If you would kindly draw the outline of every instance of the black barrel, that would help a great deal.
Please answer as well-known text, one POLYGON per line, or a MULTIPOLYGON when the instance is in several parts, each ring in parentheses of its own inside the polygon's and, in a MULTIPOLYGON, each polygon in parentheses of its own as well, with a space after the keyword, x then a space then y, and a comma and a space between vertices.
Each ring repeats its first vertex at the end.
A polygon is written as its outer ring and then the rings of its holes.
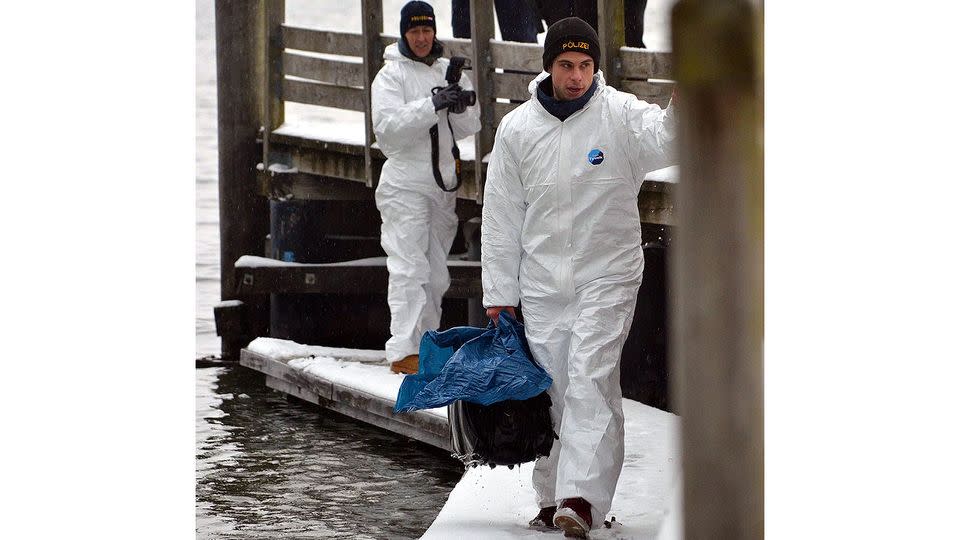
MULTIPOLYGON (((379 243, 380 217, 372 201, 357 201, 271 200, 270 205, 270 257, 282 261, 300 263, 329 263, 384 255, 379 243)), ((389 335, 389 313, 384 295, 373 293, 361 295, 296 294, 271 294, 270 336, 304 344, 373 349, 381 349, 389 335)))
POLYGON ((643 250, 645 261, 643 277, 631 330, 623 349, 621 364, 621 385, 623 396, 663 410, 670 411, 668 351, 668 305, 667 258, 670 241, 670 231, 667 227, 643 223, 642 233, 644 244, 643 250))

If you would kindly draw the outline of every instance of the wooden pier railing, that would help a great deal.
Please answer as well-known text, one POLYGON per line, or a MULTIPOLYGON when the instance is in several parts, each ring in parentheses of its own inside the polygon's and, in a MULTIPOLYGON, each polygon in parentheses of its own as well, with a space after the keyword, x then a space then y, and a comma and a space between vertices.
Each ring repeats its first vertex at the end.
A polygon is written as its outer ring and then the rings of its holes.
MULTIPOLYGON (((369 87, 381 67, 384 48, 400 37, 383 31, 383 0, 362 0, 362 33, 306 28, 284 22, 285 1, 268 0, 240 5, 229 0, 217 0, 220 179, 222 299, 228 301, 215 309, 225 358, 236 358, 240 346, 254 337, 269 335, 271 296, 290 283, 300 283, 298 291, 324 295, 340 290, 329 285, 360 274, 357 268, 318 267, 314 273, 283 266, 259 271, 254 288, 243 282, 249 271, 235 267, 241 255, 264 255, 264 239, 269 232, 267 199, 332 201, 350 209, 351 217, 371 235, 379 226, 379 216, 373 203, 375 188, 385 159, 372 134, 369 87), (363 113, 362 124, 338 126, 335 134, 308 132, 284 122, 287 102, 363 113), (306 282, 312 273, 316 283, 306 282)), ((495 131, 503 117, 529 97, 528 83, 542 71, 542 46, 494 40, 493 0, 471 1, 471 39, 444 39, 445 55, 469 57, 468 73, 474 82, 481 111, 481 131, 474 136, 473 159, 464 151, 464 181, 458 193, 457 212, 461 222, 479 219, 485 173, 484 159, 492 149, 495 131)), ((622 0, 598 0, 605 76, 615 86, 650 102, 666 105, 673 87, 671 53, 623 47, 622 0)), ((658 230, 651 238, 670 236, 663 227, 675 224, 673 197, 675 183, 670 179, 647 179, 637 200, 643 223, 658 230)), ((470 321, 482 314, 479 291, 468 286, 462 294, 468 298, 470 321)), ((376 279, 368 293, 386 294, 386 279, 376 279)), ((462 269, 471 282, 479 279, 479 267, 462 269)), ((365 270, 383 276, 383 269, 365 270)), ((471 249, 472 257, 479 257, 479 249, 471 249)))
MULTIPOLYGON (((369 86, 382 65, 383 48, 399 40, 397 35, 382 33, 382 0, 363 0, 363 34, 298 27, 265 17, 273 26, 264 29, 268 45, 264 47, 265 65, 270 66, 262 94, 264 117, 275 118, 277 111, 270 108, 270 103, 292 102, 364 112, 364 144, 350 144, 323 140, 283 130, 275 132, 283 117, 271 130, 261 129, 264 161, 259 174, 260 191, 265 196, 302 198, 339 197, 346 189, 353 198, 364 192, 344 188, 335 179, 362 183, 369 188, 375 187, 385 158, 374 143, 371 123, 369 86), (270 163, 284 164, 283 170, 271 170, 270 163)), ((457 196, 481 203, 485 173, 483 158, 491 152, 495 130, 504 116, 530 97, 528 83, 542 71, 542 46, 535 44, 498 41, 494 39, 492 1, 471 2, 472 39, 444 39, 445 55, 471 58, 467 71, 475 84, 481 111, 481 131, 475 135, 475 160, 464 160, 465 180, 457 196)), ((671 53, 628 48, 623 46, 622 17, 600 19, 601 32, 615 37, 603 42, 608 49, 604 53, 607 78, 618 83, 619 89, 636 94, 640 99, 666 106, 673 87, 671 53), (620 24, 619 33, 606 28, 620 24)), ((638 202, 645 222, 673 225, 670 183, 647 182, 638 202)), ((608 7, 618 2, 599 1, 608 7)))

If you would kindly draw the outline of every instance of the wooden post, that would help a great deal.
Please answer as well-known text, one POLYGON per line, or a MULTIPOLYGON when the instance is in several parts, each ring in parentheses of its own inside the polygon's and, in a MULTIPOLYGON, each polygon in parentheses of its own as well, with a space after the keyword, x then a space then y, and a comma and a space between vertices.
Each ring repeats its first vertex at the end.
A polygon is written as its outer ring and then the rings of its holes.
POLYGON ((285 0, 265 0, 268 11, 265 17, 261 17, 265 39, 261 40, 261 46, 264 56, 263 60, 265 69, 261 75, 262 88, 260 96, 261 104, 261 119, 269 119, 268 124, 263 125, 262 141, 263 141, 262 161, 265 173, 270 164, 270 133, 284 122, 284 103, 281 98, 283 74, 282 58, 283 54, 283 47, 281 41, 281 28, 284 18, 284 7, 285 0))
POLYGON ((673 252, 673 326, 671 356, 674 396, 678 396, 683 428, 684 532, 687 539, 758 539, 764 537, 763 470, 763 197, 760 83, 758 56, 759 33, 752 7, 742 0, 679 0, 672 12, 674 64, 679 91, 680 179, 676 204, 679 220, 673 252))
POLYGON ((383 30, 383 0, 361 0, 364 74, 365 152, 364 150, 366 186, 372 188, 376 187, 373 176, 373 159, 371 151, 371 146, 375 141, 372 125, 372 83, 383 64, 383 48, 381 37, 383 30))
MULTIPOLYGON (((262 157, 262 150, 255 140, 260 127, 274 124, 263 118, 263 86, 266 64, 263 49, 265 18, 282 21, 284 0, 239 1, 231 0, 215 0, 218 108, 218 132, 220 237, 221 300, 237 299, 237 289, 234 277, 234 262, 244 254, 262 254, 264 237, 269 232, 269 209, 267 200, 260 196, 256 179, 256 165, 262 157)), ((248 328, 251 333, 264 335, 269 324, 269 310, 267 305, 256 302, 247 306, 250 322, 248 328)), ((236 359, 247 335, 222 338, 222 355, 224 359, 236 359)), ((282 120, 283 106, 276 102, 270 107, 275 120, 282 120)))
POLYGON ((262 86, 260 95, 261 105, 261 117, 267 124, 262 125, 263 129, 261 135, 263 144, 261 161, 266 175, 270 162, 270 135, 272 130, 280 126, 284 120, 284 103, 281 98, 283 74, 282 58, 283 54, 283 46, 281 42, 281 28, 284 18, 284 7, 285 0, 264 0, 268 11, 266 15, 261 18, 265 39, 261 39, 261 46, 264 56, 263 60, 265 68, 261 75, 262 86))
POLYGON ((598 35, 602 49, 601 66, 597 67, 603 70, 605 82, 609 85, 615 87, 619 86, 622 70, 622 61, 620 55, 620 48, 625 44, 624 15, 624 0, 597 0, 598 20, 598 35))
POLYGON ((470 5, 471 27, 473 80, 480 108, 481 129, 475 136, 475 175, 477 190, 477 202, 482 205, 484 186, 484 174, 483 157, 492 150, 495 132, 493 110, 494 105, 492 76, 493 70, 490 42, 495 36, 492 0, 471 0, 470 5))

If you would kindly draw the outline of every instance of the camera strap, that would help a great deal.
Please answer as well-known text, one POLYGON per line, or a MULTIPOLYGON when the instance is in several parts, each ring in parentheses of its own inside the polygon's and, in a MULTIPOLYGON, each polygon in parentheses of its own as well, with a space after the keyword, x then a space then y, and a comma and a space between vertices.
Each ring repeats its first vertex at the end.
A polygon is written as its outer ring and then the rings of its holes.
POLYGON ((453 143, 451 150, 452 155, 454 159, 456 182, 452 189, 447 189, 443 180, 439 165, 439 131, 438 124, 434 124, 429 131, 431 143, 431 157, 434 177, 436 182, 441 189, 446 192, 454 192, 458 190, 462 182, 460 153, 452 127, 448 111, 446 116, 448 125, 453 143))

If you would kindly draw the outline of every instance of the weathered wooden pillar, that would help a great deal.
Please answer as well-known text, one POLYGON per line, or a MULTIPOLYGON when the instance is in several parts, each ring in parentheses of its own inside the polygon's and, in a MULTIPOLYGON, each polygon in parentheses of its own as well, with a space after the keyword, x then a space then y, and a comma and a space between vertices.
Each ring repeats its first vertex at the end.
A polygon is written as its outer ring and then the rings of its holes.
POLYGON ((362 20, 364 76, 365 150, 364 154, 365 162, 366 185, 371 188, 376 186, 373 169, 373 159, 371 151, 371 146, 375 141, 372 125, 372 83, 383 64, 383 55, 384 49, 381 38, 383 30, 383 0, 362 0, 361 5, 362 20))
POLYGON ((597 67, 603 70, 605 82, 609 85, 615 87, 619 86, 622 70, 622 63, 620 55, 620 49, 625 43, 624 16, 624 5, 623 0, 597 0, 598 20, 598 35, 602 49, 601 65, 597 67))
POLYGON ((671 355, 673 381, 683 425, 684 517, 685 539, 754 539, 763 537, 763 199, 761 113, 758 53, 759 34, 752 7, 740 0, 680 0, 672 11, 672 31, 676 78, 679 90, 680 177, 676 203, 679 221, 673 248, 673 325, 671 355))
MULTIPOLYGON (((259 194, 255 165, 262 160, 262 149, 257 142, 258 129, 265 124, 275 128, 275 122, 265 122, 263 92, 269 87, 263 84, 267 62, 263 47, 266 27, 277 26, 283 21, 284 0, 216 0, 215 7, 218 113, 218 130, 221 296, 223 300, 237 299, 237 291, 234 274, 234 262, 242 255, 251 254, 262 255, 265 235, 269 232, 269 210, 267 200, 259 194)), ((262 302, 244 302, 247 335, 223 336, 221 348, 223 359, 237 359, 239 349, 245 340, 258 334, 265 335, 269 322, 269 307, 262 302)), ((283 108, 278 99, 268 110, 274 121, 282 121, 283 108)))
POLYGON ((494 107, 492 74, 493 72, 490 42, 495 36, 493 8, 493 0, 471 0, 470 5, 471 27, 473 80, 480 108, 481 129, 475 136, 475 175, 477 190, 477 202, 482 204, 484 187, 484 174, 483 157, 492 150, 495 132, 493 109, 494 107))

